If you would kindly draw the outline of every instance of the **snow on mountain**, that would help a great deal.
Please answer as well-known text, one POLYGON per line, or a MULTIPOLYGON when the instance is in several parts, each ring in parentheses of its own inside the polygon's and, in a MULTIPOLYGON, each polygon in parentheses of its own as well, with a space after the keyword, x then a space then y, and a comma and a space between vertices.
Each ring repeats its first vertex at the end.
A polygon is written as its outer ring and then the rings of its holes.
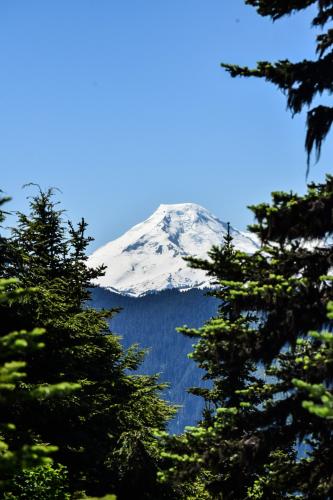
MULTIPOLYGON (((183 203, 185 204, 160 205, 156 211, 145 221, 136 225, 122 236, 98 249, 89 257, 88 264, 93 267, 103 264, 107 266, 106 274, 96 280, 96 284, 111 291, 130 296, 139 296, 172 288, 187 290, 194 288, 205 288, 210 286, 210 281, 203 270, 190 269, 182 258, 186 256, 205 257, 213 245, 221 245, 227 230, 227 224, 221 221, 204 208, 194 203, 183 203)), ((258 244, 250 234, 231 228, 231 233, 236 248, 252 254, 258 248, 258 244)))

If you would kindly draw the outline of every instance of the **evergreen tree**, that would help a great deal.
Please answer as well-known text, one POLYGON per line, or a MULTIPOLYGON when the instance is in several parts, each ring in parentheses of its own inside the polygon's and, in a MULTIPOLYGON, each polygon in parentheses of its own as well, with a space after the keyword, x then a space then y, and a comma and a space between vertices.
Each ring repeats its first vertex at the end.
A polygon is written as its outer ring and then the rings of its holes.
MULTIPOLYGON (((24 330, 6 333, 2 332, 0 339, 0 395, 1 405, 9 407, 24 398, 32 398, 35 402, 39 395, 36 390, 31 394, 23 394, 18 388, 19 381, 24 379, 26 367, 24 356, 27 350, 41 349, 45 345, 40 341, 40 337, 44 332, 40 329, 35 329, 29 332, 24 330)), ((15 432, 15 425, 2 416, 1 420, 0 451, 0 490, 2 494, 7 489, 10 479, 18 472, 26 468, 32 468, 42 464, 50 464, 53 460, 48 456, 56 450, 53 446, 37 445, 28 441, 19 448, 10 448, 6 438, 15 432)), ((3 305, 30 293, 18 287, 16 281, 0 279, 0 302, 3 305)), ((54 390, 54 385, 50 391, 54 390)))
MULTIPOLYGON (((78 385, 64 382, 50 385, 36 386, 33 391, 22 390, 20 384, 26 377, 27 366, 26 361, 27 353, 39 351, 46 346, 43 342, 44 330, 35 327, 32 331, 22 330, 14 330, 16 325, 14 320, 10 328, 3 319, 7 316, 6 312, 16 306, 19 301, 29 299, 34 293, 34 289, 24 289, 18 286, 17 280, 0 278, 0 305, 1 323, 0 346, 0 405, 1 409, 0 436, 0 492, 1 498, 22 498, 12 491, 16 489, 16 480, 21 475, 29 474, 33 476, 37 470, 46 471, 45 476, 56 475, 56 470, 52 466, 52 460, 51 456, 58 448, 42 443, 36 443, 28 436, 26 441, 19 446, 10 446, 13 435, 20 431, 9 419, 11 407, 26 401, 37 403, 40 398, 53 397, 62 397, 66 394, 78 389, 78 385)), ((5 237, 0 236, 0 270, 9 262, 8 242, 5 237)), ((62 476, 59 476, 58 485, 64 492, 65 482, 62 476)), ((0 225, 6 217, 4 211, 0 209, 0 225)), ((0 207, 10 199, 3 197, 0 201, 0 207)), ((65 499, 65 492, 60 498, 65 499)), ((59 498, 55 496, 51 498, 59 498)))
POLYGON ((109 492, 116 493, 118 498, 163 498, 169 495, 168 489, 158 484, 156 478, 159 461, 155 429, 164 429, 168 419, 175 411, 157 396, 162 387, 155 376, 139 376, 130 374, 142 361, 143 353, 134 347, 124 352, 118 337, 110 333, 106 320, 112 313, 91 309, 87 302, 92 279, 98 276, 104 269, 92 269, 86 266, 86 249, 91 239, 85 235, 86 223, 82 220, 77 227, 64 222, 62 212, 54 201, 52 190, 41 191, 30 200, 30 215, 18 214, 18 226, 13 231, 11 242, 13 260, 5 269, 6 273, 19 279, 23 286, 36 288, 37 293, 21 302, 14 312, 23 325, 39 324, 46 328, 45 349, 30 354, 24 386, 29 389, 62 380, 81 384, 79 391, 60 399, 40 399, 32 404, 28 401, 17 402, 12 409, 13 421, 21 431, 15 435, 15 444, 26 439, 27 435, 35 436, 36 441, 50 442, 58 446, 55 458, 68 468, 71 490, 84 490, 93 495, 102 495, 109 492))
MULTIPOLYGON (((8 253, 9 249, 8 242, 6 238, 0 234, 0 268, 2 271, 5 265, 9 261, 9 257, 8 253)), ((5 220, 7 214, 8 213, 4 211, 3 207, 9 200, 10 202, 10 198, 8 197, 1 196, 0 201, 0 227, 1 229, 3 223, 5 220)))
MULTIPOLYGON (((317 384, 306 383, 304 380, 294 379, 293 383, 298 387, 308 392, 308 396, 312 399, 303 401, 303 407, 309 411, 323 418, 332 419, 333 417, 333 396, 331 391, 323 383, 317 384)), ((304 356, 299 360, 303 365, 303 370, 318 370, 322 371, 323 366, 327 369, 331 369, 333 365, 333 334, 329 331, 323 331, 319 332, 311 332, 310 339, 300 340, 299 344, 307 344, 311 339, 315 338, 319 343, 316 354, 312 359, 308 356, 304 356)), ((332 321, 333 317, 333 302, 330 302, 328 306, 329 312, 328 316, 332 321)))
POLYGON ((232 64, 222 64, 222 67, 226 68, 233 77, 239 76, 263 78, 275 85, 287 95, 287 105, 293 115, 301 112, 304 107, 309 107, 314 104, 307 113, 307 131, 305 144, 308 155, 308 168, 311 151, 315 148, 319 159, 322 143, 330 130, 333 120, 333 107, 320 103, 318 97, 325 93, 331 94, 333 90, 333 31, 329 26, 333 19, 333 0, 290 0, 286 1, 272 0, 246 0, 245 3, 255 7, 260 16, 268 16, 274 21, 288 15, 293 14, 311 7, 314 14, 312 26, 322 29, 316 38, 316 58, 312 60, 304 60, 294 63, 287 59, 272 63, 268 61, 259 61, 255 69, 251 69, 232 64))
POLYGON ((221 299, 220 314, 198 330, 182 329, 183 333, 198 337, 199 341, 192 355, 213 382, 212 390, 195 390, 207 401, 207 409, 202 422, 197 428, 189 429, 183 436, 165 440, 171 467, 164 477, 178 481, 208 471, 207 487, 213 498, 233 499, 260 498, 280 499, 285 498, 327 499, 333 496, 332 462, 333 458, 332 427, 333 421, 330 416, 333 370, 331 346, 331 334, 322 332, 323 327, 332 328, 331 317, 327 318, 327 308, 333 296, 332 278, 329 274, 332 263, 332 244, 319 244, 315 238, 332 236, 333 177, 328 177, 325 184, 310 184, 307 195, 300 197, 289 193, 273 193, 273 203, 252 207, 258 222, 252 229, 263 243, 262 249, 250 256, 233 249, 229 239, 223 249, 213 248, 209 261, 191 259, 191 265, 205 270, 219 282, 219 288, 212 293, 221 299), (317 330, 321 333, 308 337, 308 330, 317 330), (330 214, 329 218, 321 217, 326 211, 330 214), (309 400, 309 395, 322 401, 309 400))

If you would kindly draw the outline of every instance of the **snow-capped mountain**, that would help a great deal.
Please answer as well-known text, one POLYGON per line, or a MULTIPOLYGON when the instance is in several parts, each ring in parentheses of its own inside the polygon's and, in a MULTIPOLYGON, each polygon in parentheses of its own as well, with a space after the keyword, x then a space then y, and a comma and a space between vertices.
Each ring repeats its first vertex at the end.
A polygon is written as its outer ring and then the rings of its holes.
MULTIPOLYGON (((182 257, 189 256, 205 257, 213 245, 221 245, 227 230, 227 224, 221 221, 204 208, 194 203, 183 203, 185 204, 160 205, 156 211, 145 221, 136 225, 122 236, 98 249, 89 258, 88 265, 95 267, 104 263, 107 267, 105 275, 97 280, 98 285, 111 291, 125 295, 136 297, 151 293, 173 288, 185 291, 194 288, 205 288, 210 286, 210 282, 204 271, 189 268, 182 257)), ((248 233, 231 228, 231 234, 236 248, 249 253, 256 251, 258 245, 253 236, 248 233)))

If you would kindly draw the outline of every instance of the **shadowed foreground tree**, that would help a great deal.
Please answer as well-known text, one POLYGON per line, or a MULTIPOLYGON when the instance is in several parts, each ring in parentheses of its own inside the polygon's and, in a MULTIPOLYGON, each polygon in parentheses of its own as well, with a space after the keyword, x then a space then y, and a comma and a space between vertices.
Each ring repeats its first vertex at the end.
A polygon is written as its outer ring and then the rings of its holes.
POLYGON ((324 500, 333 496, 332 462, 333 458, 333 420, 330 416, 329 405, 332 399, 333 365, 330 332, 309 335, 309 330, 321 331, 325 325, 330 331, 333 326, 331 316, 327 319, 327 308, 333 297, 331 269, 333 260, 332 244, 319 244, 317 238, 323 241, 333 235, 333 178, 329 176, 324 184, 311 184, 306 195, 302 197, 286 193, 273 193, 272 204, 263 204, 252 208, 258 223, 251 227, 263 243, 262 249, 251 256, 235 250, 229 237, 222 248, 214 248, 210 253, 210 261, 190 259, 191 266, 206 270, 220 285, 212 294, 221 299, 219 314, 200 329, 182 329, 183 333, 200 339, 191 356, 206 372, 206 377, 214 383, 210 390, 193 389, 205 398, 207 408, 200 426, 188 429, 182 437, 166 438, 167 456, 170 461, 170 468, 163 476, 176 482, 206 474, 207 489, 214 499, 266 499, 299 498, 324 500))
MULTIPOLYGON (((15 405, 27 402, 37 405, 38 399, 53 398, 60 398, 78 389, 78 384, 72 384, 65 382, 50 384, 37 385, 31 390, 27 390, 22 383, 27 375, 27 354, 39 351, 45 348, 44 340, 45 330, 36 327, 30 331, 24 329, 16 330, 17 324, 12 314, 12 323, 8 324, 8 312, 16 307, 19 302, 29 300, 36 291, 32 289, 24 289, 19 286, 16 279, 6 279, 0 278, 0 311, 1 323, 0 346, 0 407, 1 411, 0 436, 0 486, 1 498, 11 499, 22 498, 38 498, 63 500, 67 498, 66 469, 60 466, 52 466, 52 456, 58 448, 42 442, 35 442, 32 436, 27 436, 27 440, 17 446, 13 445, 13 437, 20 431, 10 419, 11 415, 11 410, 15 405), (19 478, 28 475, 34 477, 40 471, 39 485, 37 489, 33 480, 30 485, 24 484, 25 497, 19 490, 19 478), (34 496, 38 489, 38 497, 34 496), (52 491, 50 496, 50 486, 52 491)), ((7 239, 0 235, 0 263, 1 275, 9 259, 9 248, 7 239)), ((0 209, 0 225, 4 220, 5 212, 0 209)), ((0 202, 0 208, 9 199, 4 197, 0 202)))
MULTIPOLYGON (((79 387, 77 385, 64 383, 56 384, 40 387, 35 387, 33 391, 21 391, 20 382, 26 378, 27 365, 24 359, 27 352, 39 350, 44 348, 44 344, 41 340, 44 334, 43 330, 35 328, 31 331, 22 330, 6 333, 1 330, 0 343, 0 408, 9 407, 26 400, 37 403, 38 399, 48 397, 61 397, 79 387)), ((20 431, 14 424, 6 419, 2 414, 0 426, 1 431, 0 442, 0 486, 1 498, 17 498, 13 492, 16 488, 16 481, 20 474, 24 474, 28 469, 33 475, 38 468, 48 471, 49 475, 57 473, 57 468, 53 468, 51 456, 58 448, 42 443, 34 443, 32 438, 27 438, 26 442, 17 447, 9 445, 12 435, 20 431)), ((17 281, 0 279, 0 303, 3 308, 23 297, 28 297, 34 292, 17 287, 17 281)), ((59 483, 59 489, 65 492, 65 477, 59 483)), ((52 498, 64 500, 65 496, 58 496, 54 490, 52 498)))
POLYGON ((92 279, 100 275, 103 269, 89 269, 86 264, 86 248, 91 239, 85 236, 86 224, 83 220, 76 226, 64 222, 64 215, 53 199, 53 191, 40 193, 30 200, 30 214, 18 214, 18 223, 10 240, 12 260, 4 267, 4 274, 18 278, 24 287, 34 287, 37 293, 27 297, 9 311, 8 322, 15 316, 16 322, 29 328, 36 323, 46 328, 44 349, 27 355, 27 375, 22 386, 29 391, 38 386, 64 380, 81 385, 79 390, 60 399, 41 398, 37 401, 16 401, 11 410, 12 420, 18 428, 12 440, 14 446, 25 441, 28 435, 36 439, 57 445, 56 460, 67 467, 71 492, 83 490, 92 495, 101 495, 111 492, 117 494, 117 498, 169 498, 170 491, 156 482, 159 460, 155 431, 164 429, 167 421, 174 412, 158 395, 163 386, 157 382, 157 376, 143 376, 131 375, 143 358, 143 353, 134 347, 126 351, 122 348, 118 338, 109 331, 106 320, 112 313, 91 309, 87 303, 92 279))

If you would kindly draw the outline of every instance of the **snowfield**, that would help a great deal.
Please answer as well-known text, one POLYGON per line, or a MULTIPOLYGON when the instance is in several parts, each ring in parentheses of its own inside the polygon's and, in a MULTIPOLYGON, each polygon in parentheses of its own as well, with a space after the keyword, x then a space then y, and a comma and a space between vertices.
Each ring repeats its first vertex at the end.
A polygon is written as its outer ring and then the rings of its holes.
MULTIPOLYGON (((96 280, 96 284, 111 291, 124 295, 137 297, 152 293, 174 288, 185 291, 194 288, 206 288, 211 286, 210 280, 203 271, 189 268, 183 258, 187 256, 205 257, 213 245, 221 245, 227 230, 227 224, 221 221, 204 208, 194 203, 162 205, 145 221, 136 225, 122 236, 96 250, 88 259, 88 266, 95 267, 104 263, 107 267, 105 275, 96 280)), ((250 233, 231 228, 231 234, 236 248, 248 253, 254 253, 258 248, 258 243, 250 233)))

